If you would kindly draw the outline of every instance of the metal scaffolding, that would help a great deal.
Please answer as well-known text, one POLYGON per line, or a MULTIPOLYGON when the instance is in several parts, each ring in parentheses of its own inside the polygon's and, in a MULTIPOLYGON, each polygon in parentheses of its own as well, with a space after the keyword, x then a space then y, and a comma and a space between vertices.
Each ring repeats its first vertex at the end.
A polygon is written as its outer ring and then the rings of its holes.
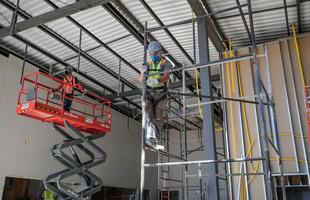
MULTIPOLYGON (((143 83, 142 96, 142 124, 141 147, 141 167, 139 200, 143 200, 143 194, 145 174, 145 168, 154 167, 158 167, 162 170, 164 166, 168 166, 168 174, 172 167, 181 166, 183 170, 182 175, 182 180, 172 179, 169 175, 166 178, 159 174, 159 180, 173 181, 181 183, 181 187, 183 195, 183 199, 188 200, 188 191, 192 187, 188 185, 188 178, 198 177, 200 183, 199 187, 201 199, 211 198, 212 199, 219 199, 219 193, 218 180, 226 180, 227 189, 227 198, 233 199, 232 177, 236 176, 240 177, 240 183, 243 179, 248 182, 247 177, 251 175, 260 175, 264 177, 264 185, 267 200, 275 199, 276 195, 270 162, 270 153, 269 144, 276 153, 278 158, 279 174, 281 178, 282 194, 282 198, 286 200, 286 192, 284 180, 277 126, 275 118, 274 104, 261 79, 258 63, 258 58, 267 56, 266 54, 258 55, 256 51, 256 44, 252 13, 251 0, 247 0, 247 5, 249 13, 249 30, 251 42, 251 50, 249 55, 230 58, 223 58, 217 61, 208 61, 208 33, 204 19, 211 15, 199 16, 192 21, 197 21, 200 49, 200 62, 196 65, 196 49, 194 45, 194 64, 173 69, 172 72, 179 72, 182 76, 182 92, 172 92, 168 90, 168 94, 181 97, 179 102, 180 108, 178 113, 174 113, 174 117, 180 119, 182 123, 180 133, 180 162, 163 162, 162 157, 158 163, 145 163, 145 146, 146 122, 145 113, 146 91, 146 79, 143 83), (185 72, 192 70, 201 70, 200 74, 205 77, 201 78, 203 90, 208 92, 211 88, 210 75, 210 68, 217 65, 221 66, 221 75, 222 94, 225 90, 224 75, 223 65, 232 62, 241 61, 242 60, 250 60, 254 76, 254 95, 250 97, 244 97, 239 94, 239 98, 223 97, 213 97, 212 93, 194 94, 186 93, 186 79, 185 72), (227 111, 226 102, 238 101, 241 109, 241 103, 250 103, 257 107, 257 119, 258 135, 262 137, 262 149, 261 156, 248 158, 244 151, 240 158, 230 158, 229 137, 227 119, 226 115, 227 111), (203 120, 204 149, 202 144, 199 150, 205 149, 207 159, 203 160, 190 161, 186 158, 189 153, 187 149, 187 121, 186 119, 188 115, 186 103, 186 96, 195 96, 205 101, 197 106, 203 106, 204 115, 203 120), (216 153, 215 134, 213 118, 213 104, 222 103, 223 119, 223 152, 225 153, 216 153), (260 161, 264 164, 261 172, 251 173, 247 172, 246 167, 246 162, 260 161), (188 174, 188 165, 197 165, 198 172, 196 176, 188 174), (238 163, 243 166, 238 173, 233 173, 231 163, 238 163), (226 171, 224 174, 218 173, 218 165, 224 162, 226 171), (272 139, 268 137, 266 123, 275 135, 272 139), (205 193, 204 181, 207 181, 209 190, 205 193), (217 159, 217 154, 220 154, 225 159, 217 159), (206 170, 201 169, 205 164, 206 170), (256 99, 255 101, 247 100, 248 99, 256 99), (267 110, 267 115, 264 111, 267 110)), ((167 26, 163 26, 159 28, 147 29, 147 23, 145 23, 144 34, 144 65, 146 65, 148 40, 147 35, 152 32, 167 28, 167 26)), ((160 156, 174 157, 169 151, 169 138, 166 134, 161 137, 166 138, 165 142, 168 152, 159 152, 160 156)), ((190 20, 168 25, 170 27, 192 22, 190 20)), ((246 198, 250 199, 249 191, 246 185, 246 198)), ((171 187, 164 187, 161 184, 161 190, 165 189, 169 191, 171 187)), ((195 43, 195 31, 193 27, 194 44, 195 43)), ((246 5, 238 5, 235 9, 246 5)), ((242 118, 240 113, 240 123, 242 123, 242 118)), ((198 105, 188 105, 191 107, 198 105)), ((242 141, 244 140, 242 134, 242 141)))

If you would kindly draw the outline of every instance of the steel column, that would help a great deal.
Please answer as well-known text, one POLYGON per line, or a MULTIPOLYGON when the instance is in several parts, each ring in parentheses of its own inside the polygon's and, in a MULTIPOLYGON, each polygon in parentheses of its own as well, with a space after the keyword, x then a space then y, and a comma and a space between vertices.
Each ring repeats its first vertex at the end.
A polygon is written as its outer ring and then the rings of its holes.
POLYGON ((265 180, 267 185, 266 190, 267 196, 267 200, 271 200, 274 198, 273 181, 271 175, 271 170, 270 159, 268 142, 268 138, 267 131, 265 125, 264 109, 263 104, 262 89, 260 75, 258 64, 256 48, 256 41, 254 29, 254 25, 252 13, 252 9, 251 0, 247 0, 248 5, 249 19, 250 24, 251 36, 252 51, 253 57, 252 62, 255 72, 255 83, 256 91, 258 95, 259 106, 259 121, 260 127, 259 132, 262 133, 263 137, 263 144, 264 149, 263 154, 265 160, 263 161, 265 172, 265 180))
POLYGON ((28 46, 28 44, 26 44, 24 53, 24 57, 22 66, 22 70, 20 80, 20 85, 22 83, 22 79, 24 75, 24 72, 27 58, 28 46))
MULTIPOLYGON (((228 131, 227 112, 227 103, 225 102, 223 102, 223 125, 225 140, 225 152, 226 156, 225 159, 230 159, 230 153, 229 136, 228 131)), ((221 64, 220 67, 221 81, 221 85, 222 95, 225 96, 226 96, 226 90, 225 75, 225 71, 223 68, 224 65, 221 64)), ((231 199, 233 198, 232 179, 230 175, 228 178, 227 186, 228 184, 228 195, 229 199, 231 199)), ((231 163, 226 163, 226 173, 231 173, 231 163)))
MULTIPOLYGON (((141 99, 142 109, 142 124, 141 143, 141 150, 140 176, 140 185, 139 196, 139 200, 143 200, 143 195, 145 176, 145 148, 144 150, 146 132, 147 124, 146 126, 147 121, 146 116, 146 78, 144 78, 143 81, 142 95, 141 99)), ((147 38, 147 22, 145 22, 144 33, 144 51, 143 64, 146 68, 147 62, 147 47, 148 43, 147 38)))
MULTIPOLYGON (((217 159, 216 152, 216 147, 214 125, 214 121, 213 104, 203 105, 203 128, 204 142, 204 146, 209 148, 205 148, 205 159, 217 159)), ((208 33, 208 29, 207 24, 205 18, 198 20, 198 30, 199 52, 200 64, 205 64, 209 62, 209 52, 208 33)), ((211 74, 210 67, 200 68, 201 91, 201 95, 206 95, 211 96, 213 95, 211 85, 211 74)), ((206 180, 208 188, 207 190, 208 194, 207 195, 209 199, 216 200, 219 198, 218 182, 216 177, 207 177, 206 180)), ((216 174, 217 172, 217 164, 209 164, 206 168, 207 173, 216 174)), ((202 102, 207 102, 210 100, 203 97, 202 102)))
MULTIPOLYGON (((18 12, 20 0, 17 0, 16 5, 15 11, 14 11, 11 22, 11 26, 6 29, 10 29, 10 35, 13 35, 15 31, 15 28, 18 17, 18 12)), ((0 32, 0 34, 2 30, 3 30, 3 28, 0 32)))

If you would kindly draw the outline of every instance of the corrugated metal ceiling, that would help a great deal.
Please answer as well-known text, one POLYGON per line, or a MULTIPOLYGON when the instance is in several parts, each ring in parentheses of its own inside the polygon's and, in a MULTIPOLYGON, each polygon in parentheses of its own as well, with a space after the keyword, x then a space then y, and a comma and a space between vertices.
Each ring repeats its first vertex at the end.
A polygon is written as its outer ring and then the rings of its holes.
MULTIPOLYGON (((140 69, 143 57, 143 46, 112 16, 102 7, 102 6, 98 6, 78 13, 70 16, 108 46, 137 69, 140 69)), ((274 10, 266 12, 259 12, 254 14, 255 29, 258 43, 282 37, 287 35, 283 5, 283 0, 257 0, 253 2, 253 11, 256 12, 261 10, 275 8, 274 10)), ((38 28, 34 28, 18 33, 23 37, 61 59, 66 61, 71 64, 77 67, 77 53, 38 28)), ((192 18, 192 10, 186 0, 145 0, 145 2, 154 12, 164 24, 168 24, 192 18)), ((235 47, 245 46, 249 44, 249 39, 237 9, 226 13, 222 13, 215 16, 219 25, 219 27, 226 37, 232 37, 233 43, 235 47)), ((119 70, 119 58, 107 50, 87 34, 83 33, 82 40, 82 49, 91 57, 117 74, 119 70)), ((79 43, 79 35, 80 29, 66 18, 62 18, 46 24, 46 26, 78 48, 79 43)), ((108 86, 117 92, 119 88, 118 80, 102 70, 86 59, 82 57, 80 70, 101 83, 108 86)), ((168 28, 168 29, 184 49, 189 56, 193 59, 193 50, 192 23, 168 28)), ((142 25, 146 20, 149 27, 158 27, 159 25, 139 0, 121 0, 121 2, 142 25)), ((191 62, 172 40, 164 30, 151 33, 161 43, 164 48, 168 50, 168 53, 180 63, 191 65, 191 62)), ((37 16, 54 9, 43 0, 32 0, 30 1, 21 1, 20 6, 23 10, 32 16, 37 16)), ((123 62, 121 65, 121 76, 136 87, 140 87, 137 77, 138 73, 123 62)), ((303 29, 305 32, 310 30, 310 7, 310 1, 303 1, 301 9, 302 16, 301 20, 303 29)), ((208 0, 207 3, 212 11, 216 11, 236 5, 235 0, 208 0)), ((2 44, 18 52, 23 52, 26 45, 10 36, 0 40, 2 44)), ((35 50, 29 48, 28 55, 41 64, 56 64, 55 61, 35 50)), ((0 24, 8 27, 12 17, 12 11, 0 4, 0 24)), ((296 1, 292 0, 287 0, 289 21, 291 23, 297 21, 296 1)), ((75 2, 74 0, 52 0, 59 8, 75 2)), ((97 91, 102 91, 101 87, 81 77, 81 81, 97 91)), ((218 53, 214 48, 212 43, 210 43, 210 56, 212 61, 218 59, 218 53)), ((199 53, 198 50, 197 29, 196 25, 196 41, 197 61, 199 53)), ((220 69, 212 67, 212 74, 218 74, 220 69)), ((247 14, 247 7, 242 7, 243 11, 247 14)), ((245 0, 240 0, 241 5, 247 2, 245 0)), ((132 89, 126 86, 124 91, 132 89)), ((24 20, 20 15, 18 21, 24 20)), ((9 0, 15 4, 17 0, 9 0)), ((248 17, 246 14, 246 19, 248 22, 248 17)), ((190 73, 194 78, 194 73, 190 73)))

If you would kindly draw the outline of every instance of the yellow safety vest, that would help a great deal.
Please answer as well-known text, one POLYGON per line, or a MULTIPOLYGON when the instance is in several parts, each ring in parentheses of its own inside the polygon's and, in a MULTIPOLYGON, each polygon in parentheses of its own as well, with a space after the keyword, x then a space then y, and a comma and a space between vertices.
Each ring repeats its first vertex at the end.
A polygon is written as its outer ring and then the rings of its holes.
MULTIPOLYGON (((162 75, 158 74, 159 72, 163 72, 163 69, 162 71, 161 66, 162 62, 166 62, 162 59, 161 58, 160 63, 159 61, 156 65, 154 62, 150 61, 148 63, 148 67, 150 67, 149 69, 149 73, 148 73, 149 75, 147 79, 148 80, 156 79, 159 80, 162 75), (152 75, 153 74, 155 75, 152 75)), ((155 85, 154 84, 153 88, 157 88, 164 87, 165 85, 165 83, 159 83, 155 85)))

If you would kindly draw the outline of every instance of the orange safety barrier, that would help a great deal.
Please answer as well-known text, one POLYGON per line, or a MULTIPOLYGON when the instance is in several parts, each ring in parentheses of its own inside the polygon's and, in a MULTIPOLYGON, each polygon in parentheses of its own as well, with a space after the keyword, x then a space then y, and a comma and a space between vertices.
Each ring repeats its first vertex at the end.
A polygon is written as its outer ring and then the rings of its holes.
POLYGON ((66 120, 76 128, 81 131, 92 134, 106 133, 111 131, 111 102, 91 92, 87 91, 86 94, 81 94, 76 87, 72 98, 67 97, 60 91, 53 93, 53 98, 50 92, 55 87, 60 84, 65 84, 62 80, 41 72, 38 72, 23 76, 22 81, 21 88, 19 89, 18 100, 16 111, 17 114, 25 116, 45 122, 55 123, 64 126, 64 121, 66 120), (72 100, 72 107, 69 112, 63 109, 64 101, 66 98, 72 100))

